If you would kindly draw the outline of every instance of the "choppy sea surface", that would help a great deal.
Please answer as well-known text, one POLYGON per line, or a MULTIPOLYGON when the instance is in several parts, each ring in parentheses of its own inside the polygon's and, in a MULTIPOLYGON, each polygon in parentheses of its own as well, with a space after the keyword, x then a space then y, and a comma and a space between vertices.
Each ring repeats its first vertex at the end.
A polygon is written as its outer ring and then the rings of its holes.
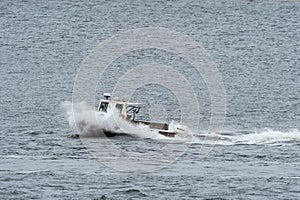
MULTIPOLYGON (((239 0, 200 1, 61 1, 0 1, 0 112, 0 199, 300 199, 300 159, 299 155, 300 141, 300 1, 239 0), (174 141, 159 137, 145 137, 144 130, 134 135, 124 135, 107 140, 103 137, 76 138, 70 117, 73 88, 80 66, 97 45, 116 34, 133 29, 147 27, 160 27, 179 32, 198 42, 209 54, 221 74, 226 93, 226 110, 225 121, 222 131, 207 136, 211 117, 210 94, 203 80, 194 73, 183 59, 172 53, 157 49, 143 49, 129 52, 117 58, 108 68, 95 86, 96 100, 101 98, 103 92, 110 92, 120 77, 133 66, 151 63, 163 63, 180 71, 192 84, 198 99, 201 113, 199 127, 194 133, 192 141, 174 141), (201 148, 210 145, 203 141, 214 142, 217 137, 217 142, 208 155, 201 154, 201 148), (88 141, 99 149, 105 154, 99 154, 86 145, 88 141), (156 170, 140 170, 139 162, 145 164, 156 170), (123 150, 124 154, 116 154, 110 145, 123 150), (184 151, 178 152, 184 145, 184 151)), ((162 104, 167 113, 162 119, 180 121, 176 108, 178 103, 172 92, 163 87, 150 84, 138 87, 132 99, 145 103, 145 111, 140 113, 142 119, 148 120, 152 117, 162 117, 147 106, 162 104)), ((81 105, 81 112, 89 112, 82 102, 75 102, 81 105)))

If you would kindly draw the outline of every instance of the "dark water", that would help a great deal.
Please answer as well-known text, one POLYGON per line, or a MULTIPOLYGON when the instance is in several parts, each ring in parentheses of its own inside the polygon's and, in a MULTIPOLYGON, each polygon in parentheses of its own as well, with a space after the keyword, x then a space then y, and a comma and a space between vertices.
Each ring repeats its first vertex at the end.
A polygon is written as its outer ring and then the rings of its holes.
MULTIPOLYGON (((78 1, 0 1, 0 92, 0 125, 1 129, 0 142, 0 199, 201 199, 300 199, 300 159, 299 155, 300 139, 300 100, 300 57, 300 3, 296 1, 237 1, 136 1, 128 3, 121 1, 89 1, 85 3, 78 1), (209 99, 208 92, 201 79, 198 83, 202 114, 200 127, 196 134, 197 141, 191 144, 185 153, 173 163, 153 172, 120 172, 104 165, 85 146, 80 139, 72 138, 74 131, 69 127, 65 111, 60 105, 64 102, 71 102, 73 85, 80 65, 86 57, 99 42, 123 31, 143 27, 163 27, 178 31, 201 43, 217 65, 225 84, 227 105, 225 124, 218 143, 207 156, 201 156, 199 150, 203 144, 202 140, 209 123, 209 99)), ((144 50, 130 53, 119 58, 111 66, 120 67, 106 73, 122 73, 122 69, 137 64, 162 61, 186 70, 184 61, 171 54, 154 50, 144 50)), ((164 141, 124 136, 112 140, 127 151, 157 151, 164 141)), ((155 89, 152 93, 150 85, 135 94, 137 99, 151 99, 151 95, 160 94, 161 90, 155 89)), ((100 96, 114 81, 117 77, 111 76, 106 86, 98 84, 97 91, 100 96)), ((92 138, 96 143, 101 142, 104 138, 92 138)), ((193 72, 186 71, 187 75, 193 76, 193 72)))

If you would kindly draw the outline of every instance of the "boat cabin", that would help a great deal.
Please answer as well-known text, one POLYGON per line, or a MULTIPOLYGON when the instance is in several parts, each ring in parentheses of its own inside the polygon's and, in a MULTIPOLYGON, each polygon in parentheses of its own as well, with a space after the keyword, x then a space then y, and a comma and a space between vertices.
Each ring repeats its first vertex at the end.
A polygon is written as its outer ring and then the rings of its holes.
POLYGON ((116 98, 112 99, 110 94, 108 93, 104 93, 104 98, 100 101, 98 109, 98 111, 102 112, 106 112, 106 113, 113 109, 115 109, 119 112, 121 116, 129 120, 130 120, 134 121, 136 113, 137 115, 140 109, 140 104, 138 103, 131 103, 127 101, 119 99, 116 98))

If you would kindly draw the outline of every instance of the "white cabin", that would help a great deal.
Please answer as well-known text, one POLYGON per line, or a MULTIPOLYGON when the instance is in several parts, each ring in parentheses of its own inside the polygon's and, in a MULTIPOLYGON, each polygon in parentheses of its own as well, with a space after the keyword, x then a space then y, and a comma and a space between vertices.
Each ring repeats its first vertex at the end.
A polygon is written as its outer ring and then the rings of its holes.
POLYGON ((106 112, 106 113, 113 109, 115 109, 119 112, 121 116, 129 120, 130 120, 134 121, 135 115, 136 114, 138 113, 140 108, 140 104, 138 103, 131 103, 127 101, 115 98, 116 99, 112 99, 110 94, 108 93, 104 93, 104 97, 100 102, 98 107, 98 111, 102 112, 106 112))

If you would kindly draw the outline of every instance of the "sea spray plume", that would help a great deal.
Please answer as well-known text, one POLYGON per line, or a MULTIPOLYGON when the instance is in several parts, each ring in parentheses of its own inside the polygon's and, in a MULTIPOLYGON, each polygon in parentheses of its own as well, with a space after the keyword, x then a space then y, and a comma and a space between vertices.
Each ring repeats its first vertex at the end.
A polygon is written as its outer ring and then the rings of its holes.
POLYGON ((117 110, 111 110, 107 113, 101 113, 92 108, 88 106, 86 102, 75 103, 74 105, 70 102, 62 102, 62 106, 66 112, 69 125, 72 128, 78 133, 80 137, 100 137, 105 136, 104 131, 108 131, 116 133, 123 133, 118 125, 120 120, 117 110), (76 115, 76 118, 73 117, 76 115))
POLYGON ((95 110, 88 106, 86 102, 75 103, 74 105, 70 102, 66 101, 62 103, 62 107, 66 112, 66 116, 69 123, 69 126, 76 131, 82 137, 83 137, 104 136, 103 131, 98 120, 98 118, 95 118, 96 113, 97 114, 95 110), (76 114, 76 118, 74 118, 75 112, 76 114))

